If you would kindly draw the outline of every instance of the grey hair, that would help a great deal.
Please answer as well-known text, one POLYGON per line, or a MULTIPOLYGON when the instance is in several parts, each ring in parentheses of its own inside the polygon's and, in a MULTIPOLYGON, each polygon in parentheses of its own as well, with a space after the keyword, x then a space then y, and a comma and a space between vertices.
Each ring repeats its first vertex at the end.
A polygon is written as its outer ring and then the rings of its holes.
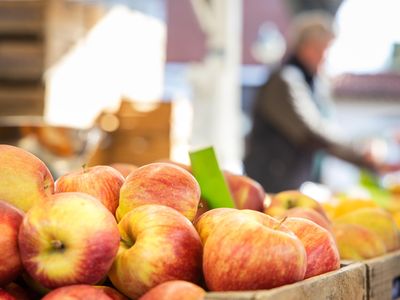
POLYGON ((289 45, 290 49, 296 50, 297 49, 308 41, 323 40, 329 39, 335 37, 335 27, 334 20, 333 16, 328 13, 324 11, 318 10, 314 10, 312 11, 307 11, 296 15, 291 24, 289 34, 289 45))

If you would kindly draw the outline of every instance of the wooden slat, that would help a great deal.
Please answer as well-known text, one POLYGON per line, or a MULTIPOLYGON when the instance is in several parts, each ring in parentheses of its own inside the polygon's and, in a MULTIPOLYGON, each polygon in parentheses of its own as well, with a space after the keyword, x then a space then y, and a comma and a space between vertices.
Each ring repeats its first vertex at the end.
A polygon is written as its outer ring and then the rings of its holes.
POLYGON ((367 267, 368 298, 372 300, 378 300, 392 299, 393 280, 400 275, 400 251, 396 251, 386 255, 372 259, 364 261, 367 267))
POLYGON ((0 35, 29 35, 42 36, 44 29, 44 14, 45 0, 0 0, 0 35))
POLYGON ((42 77, 44 66, 44 45, 42 41, 14 41, 1 41, 0 46, 0 80, 14 80, 31 81, 38 80, 42 77))
POLYGON ((348 300, 366 299, 367 295, 366 272, 366 266, 362 263, 355 263, 344 267, 336 271, 313 277, 303 281, 273 289, 264 291, 228 292, 216 292, 208 293, 205 298, 209 300, 213 299, 250 300, 323 300, 323 299, 348 300))
POLYGON ((43 85, 39 83, 35 84, 11 85, 0 84, 0 116, 25 115, 43 115, 44 105, 44 95, 45 91, 43 85))

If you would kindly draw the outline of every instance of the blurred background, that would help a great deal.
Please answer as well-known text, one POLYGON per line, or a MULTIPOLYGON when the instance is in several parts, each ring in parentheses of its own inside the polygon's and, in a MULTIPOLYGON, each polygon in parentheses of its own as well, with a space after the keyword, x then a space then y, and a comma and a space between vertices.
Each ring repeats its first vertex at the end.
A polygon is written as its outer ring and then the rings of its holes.
MULTIPOLYGON (((140 165, 163 159, 189 163, 188 151, 211 145, 215 148, 221 167, 239 173, 243 172, 244 141, 252 126, 250 114, 255 95, 285 53, 290 21, 301 12, 316 9, 328 11, 335 16, 337 35, 329 51, 323 70, 333 95, 339 121, 350 136, 360 140, 373 136, 380 136, 375 149, 389 161, 400 161, 400 20, 396 14, 400 9, 400 1, 393 0, 125 0, 0 0, 0 142, 16 144, 35 153, 49 165, 55 176, 79 167, 82 163, 103 164, 122 162, 140 165)), ((323 161, 321 182, 333 190, 347 190, 358 182, 359 168, 329 156, 323 161)))

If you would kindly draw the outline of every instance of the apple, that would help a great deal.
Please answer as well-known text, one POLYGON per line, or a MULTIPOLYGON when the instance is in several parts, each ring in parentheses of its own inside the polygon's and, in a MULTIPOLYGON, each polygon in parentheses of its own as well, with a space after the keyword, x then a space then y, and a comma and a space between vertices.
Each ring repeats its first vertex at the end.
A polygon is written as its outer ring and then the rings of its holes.
MULTIPOLYGON (((10 283, 3 288, 3 290, 13 296, 15 299, 20 300, 29 300, 33 298, 34 297, 23 288, 17 284, 15 283, 10 283)), ((0 297, 0 299, 3 299, 1 296, 0 297)))
POLYGON ((399 248, 400 244, 399 229, 398 231, 397 226, 391 214, 384 210, 380 208, 370 207, 364 207, 366 208, 361 208, 343 215, 339 217, 334 219, 335 224, 353 224, 360 225, 376 233, 383 241, 386 247, 386 251, 392 251, 399 248))
POLYGON ((22 271, 22 264, 19 253, 18 244, 18 234, 20 225, 23 219, 24 213, 15 207, 8 203, 0 200, 0 249, 1 253, 0 260, 0 286, 3 286, 13 281, 22 271))
POLYGON ((45 287, 52 289, 66 285, 81 284, 94 284, 101 280, 106 275, 112 264, 118 250, 120 236, 115 218, 98 200, 88 194, 71 192, 54 194, 49 201, 33 206, 26 214, 21 225, 19 233, 19 244, 21 259, 25 269, 31 277, 45 287))
POLYGON ((103 291, 103 293, 107 295, 113 300, 128 300, 128 298, 115 289, 108 286, 104 286, 105 285, 101 286, 94 286, 97 288, 103 291))
POLYGON ((311 198, 297 190, 290 190, 286 191, 283 191, 279 193, 269 196, 270 203, 265 203, 266 206, 264 210, 265 213, 274 217, 283 217, 288 209, 296 207, 306 207, 314 209, 318 212, 328 220, 328 219, 322 206, 317 200, 311 198))
POLYGON ((305 207, 297 207, 289 209, 284 213, 284 216, 289 217, 295 217, 304 218, 312 221, 319 225, 327 230, 332 233, 332 225, 330 221, 315 210, 311 208, 305 207))
POLYGON ((333 223, 333 231, 335 236, 341 259, 350 260, 362 260, 380 256, 386 253, 386 247, 384 242, 376 232, 357 224, 337 224, 333 223))
POLYGON ((236 213, 228 213, 209 234, 204 245, 203 262, 203 271, 206 284, 209 290, 214 291, 252 290, 267 289, 295 282, 303 279, 306 272, 307 262, 306 251, 301 241, 287 227, 277 220, 265 214, 255 211, 247 214, 238 209, 236 213))
POLYGON ((109 165, 118 171, 126 178, 130 173, 138 168, 139 167, 133 164, 127 163, 113 163, 109 165))
POLYGON ((18 299, 8 292, 2 288, 0 288, 0 299, 3 300, 18 300, 18 299))
POLYGON ((354 198, 346 196, 345 196, 338 199, 333 208, 333 218, 331 219, 334 219, 341 216, 361 208, 370 207, 375 207, 375 208, 379 207, 372 199, 354 198))
POLYGON ((20 148, 8 145, 0 145, 0 199, 5 201, 26 212, 33 205, 37 203, 45 202, 54 191, 54 183, 52 175, 46 165, 38 158, 27 151, 20 148))
POLYGON ((304 246, 307 254, 307 268, 305 278, 307 278, 332 271, 336 270, 340 268, 340 256, 334 239, 331 233, 317 224, 304 218, 291 217, 284 220, 284 225, 290 230, 296 234, 296 236, 300 239, 304 246))
POLYGON ((43 296, 51 291, 51 289, 45 287, 36 280, 34 279, 24 270, 22 273, 21 277, 23 281, 23 282, 29 289, 31 291, 35 292, 35 293, 43 296))
POLYGON ((241 209, 251 209, 259 211, 263 211, 264 205, 265 192, 262 186, 256 181, 247 176, 241 175, 237 175, 227 171, 224 171, 224 175, 229 187, 236 208, 241 209))
POLYGON ((198 234, 190 221, 177 211, 167 206, 151 204, 140 206, 132 210, 124 216, 118 225, 121 236, 120 248, 117 256, 108 275, 113 285, 120 291, 129 297, 136 299, 157 285, 169 280, 184 280, 197 283, 201 278, 202 245, 198 234))
POLYGON ((126 297, 120 298, 116 298, 108 294, 102 289, 95 286, 84 284, 75 284, 77 285, 72 285, 60 287, 52 291, 42 298, 42 300, 102 300, 109 300, 126 299, 126 297))
POLYGON ((123 176, 115 169, 109 166, 100 165, 86 168, 85 165, 82 170, 68 173, 58 178, 55 184, 55 193, 66 192, 79 192, 86 193, 93 196, 97 199, 114 215, 119 203, 119 195, 120 189, 125 180, 123 176))
POLYGON ((141 167, 129 175, 121 188, 120 193, 119 206, 116 213, 117 219, 121 220, 124 215, 131 210, 142 205, 149 204, 159 204, 168 206, 175 209, 181 213, 191 221, 193 221, 196 215, 199 203, 200 195, 200 188, 198 183, 194 177, 187 171, 180 167, 169 163, 153 163, 141 167))
MULTIPOLYGON (((237 214, 237 209, 231 208, 215 208, 204 213, 196 220, 194 224, 204 246, 207 239, 210 234, 215 228, 219 226, 220 222, 229 215, 233 214, 237 214)), ((245 213, 245 209, 241 212, 245 213)))
POLYGON ((193 222, 194 223, 199 219, 201 215, 210 210, 208 203, 205 199, 201 198, 200 199, 197 212, 193 222))
POLYGON ((157 162, 168 163, 173 164, 182 168, 191 173, 192 173, 192 169, 191 165, 190 165, 183 163, 179 162, 169 159, 160 159, 162 160, 158 160, 157 162))
POLYGON ((187 281, 179 280, 173 280, 162 283, 151 289, 138 300, 201 300, 205 298, 206 293, 204 289, 199 286, 187 281))

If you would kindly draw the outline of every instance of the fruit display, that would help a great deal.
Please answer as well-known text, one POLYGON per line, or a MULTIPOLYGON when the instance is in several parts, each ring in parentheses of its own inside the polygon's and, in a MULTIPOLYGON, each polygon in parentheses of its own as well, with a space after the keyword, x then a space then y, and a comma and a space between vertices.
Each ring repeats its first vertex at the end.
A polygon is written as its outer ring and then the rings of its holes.
POLYGON ((82 170, 65 174, 58 178, 55 183, 55 193, 66 192, 81 192, 86 193, 95 197, 102 202, 107 209, 114 215, 119 203, 119 195, 120 189, 125 180, 121 174, 113 168, 109 166, 102 166, 86 167, 84 166, 82 170))
POLYGON ((347 206, 332 204, 328 211, 317 201, 297 191, 283 191, 275 195, 267 194, 257 182, 245 176, 223 171, 224 177, 234 200, 235 208, 224 207, 209 209, 206 200, 201 197, 201 187, 188 166, 184 168, 172 162, 156 162, 133 169, 126 178, 116 169, 110 166, 93 166, 61 175, 54 181, 46 165, 38 158, 22 149, 0 144, 0 246, 2 253, 0 260, 0 299, 95 299, 192 300, 203 299, 208 292, 246 291, 269 289, 297 282, 340 269, 340 259, 365 259, 383 254, 400 248, 399 232, 391 213, 373 205, 356 204, 347 206))
POLYGON ((193 176, 187 171, 182 168, 172 164, 166 163, 153 163, 141 167, 130 174, 120 189, 119 205, 116 212, 117 219, 121 220, 123 216, 131 210, 139 206, 147 204, 162 204, 174 208, 185 216, 191 221, 195 218, 200 198, 200 189, 199 185, 193 176))

